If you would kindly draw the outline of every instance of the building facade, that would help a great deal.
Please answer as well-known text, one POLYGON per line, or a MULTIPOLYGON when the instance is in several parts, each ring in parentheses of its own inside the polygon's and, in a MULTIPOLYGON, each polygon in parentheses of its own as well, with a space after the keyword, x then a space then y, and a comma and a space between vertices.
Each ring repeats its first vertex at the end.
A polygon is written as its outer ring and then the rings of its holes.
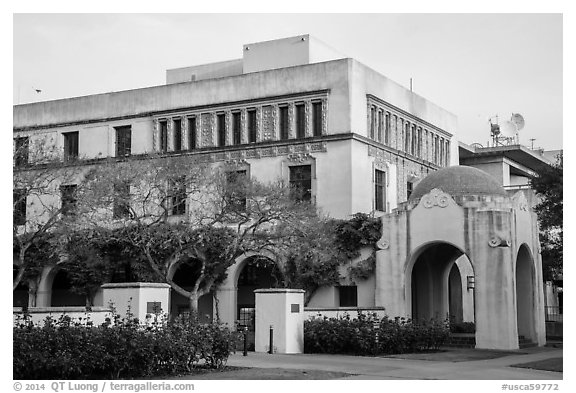
MULTIPOLYGON (((278 40, 242 45, 243 58, 229 61, 167 70, 166 85, 14 106, 14 143, 17 150, 26 152, 15 157, 15 167, 33 160, 27 151, 28 147, 42 146, 63 160, 76 159, 81 164, 104 158, 131 159, 150 154, 172 156, 196 156, 201 161, 233 170, 245 170, 250 177, 263 182, 282 180, 286 182, 300 181, 305 185, 307 198, 325 213, 335 218, 346 218, 357 212, 372 213, 385 219, 410 198, 420 180, 440 169, 459 164, 459 153, 463 150, 458 142, 456 116, 353 59, 345 57, 308 34, 278 40)), ((254 302, 253 290, 266 285, 249 267, 250 256, 245 256, 229 269, 227 278, 217 292, 220 319, 228 323, 249 318, 254 302)), ((337 308, 343 304, 363 308, 383 306, 381 280, 375 276, 354 284, 355 290, 349 294, 349 283, 341 288, 324 288, 316 293, 309 305, 314 307, 337 308)), ((63 280, 56 267, 45 269, 36 301, 37 306, 65 305, 67 297, 58 296, 54 284, 63 280)), ((66 189, 74 186, 74 181, 68 180, 66 184, 59 184, 52 203, 57 205, 67 202, 66 189)), ((20 220, 41 214, 27 201, 20 208, 20 220)), ((171 310, 175 314, 185 309, 186 300, 173 294, 171 310)), ((213 298, 207 297, 200 302, 201 311, 211 315, 214 307, 213 298)))

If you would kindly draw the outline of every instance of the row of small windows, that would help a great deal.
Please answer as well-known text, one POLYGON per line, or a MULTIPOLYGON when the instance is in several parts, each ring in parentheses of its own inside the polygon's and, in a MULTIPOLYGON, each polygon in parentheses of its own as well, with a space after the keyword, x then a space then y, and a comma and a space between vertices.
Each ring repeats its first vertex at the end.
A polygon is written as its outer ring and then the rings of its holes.
POLYGON ((447 166, 449 162, 450 141, 434 133, 396 115, 376 105, 370 105, 368 119, 369 135, 370 139, 405 152, 414 156, 433 163, 440 166, 447 166))
MULTIPOLYGON (((312 198, 312 174, 311 165, 296 165, 289 167, 289 183, 291 187, 292 197, 300 201, 310 202, 312 198)), ((185 177, 180 177, 169 181, 169 192, 167 200, 166 213, 171 216, 186 215, 187 190, 185 177)), ((114 184, 114 193, 112 214, 114 219, 130 218, 131 214, 130 199, 130 184, 126 182, 114 184)), ((77 184, 60 186, 61 206, 60 213, 65 216, 72 216, 76 215, 77 197, 77 184)), ((27 195, 25 190, 15 189, 13 193, 13 224, 17 226, 26 224, 27 206, 27 195)), ((229 203, 233 204, 236 209, 246 209, 246 196, 239 190, 235 190, 228 195, 229 203)), ((229 183, 238 181, 247 177, 247 170, 227 171, 227 179, 229 183)))
MULTIPOLYGON (((235 109, 230 112, 230 141, 227 140, 227 113, 221 112, 215 113, 215 146, 239 145, 247 143, 255 143, 261 140, 273 140, 271 135, 276 133, 273 129, 274 122, 263 120, 259 127, 258 122, 258 109, 268 117, 273 115, 273 105, 267 105, 260 108, 246 108, 246 127, 242 126, 242 109, 235 109)), ((201 137, 211 139, 211 112, 202 114, 179 117, 174 117, 170 119, 160 119, 158 123, 159 143, 158 148, 161 152, 193 150, 205 146, 212 146, 212 141, 200 140, 200 122, 208 122, 210 126, 204 127, 205 135, 201 137), (172 140, 169 140, 169 122, 172 122, 172 140), (182 130, 185 118, 186 129, 182 130), (187 143, 183 137, 186 132, 187 143)), ((290 104, 278 104, 278 128, 277 132, 279 141, 291 139, 291 127, 294 133, 294 138, 299 139, 309 136, 321 136, 323 132, 323 105, 321 101, 311 101, 311 121, 309 134, 307 130, 306 115, 306 102, 294 102, 293 125, 290 120, 290 104)))
MULTIPOLYGON (((172 134, 173 138, 172 144, 173 148, 169 149, 168 119, 159 120, 159 148, 162 153, 171 150, 177 152, 196 149, 200 147, 198 142, 199 122, 199 116, 194 115, 186 118, 186 130, 183 130, 183 118, 171 118, 173 130, 172 134), (187 138, 183 139, 183 131, 187 132, 187 138)), ((132 129, 130 125, 114 127, 115 133, 116 146, 115 157, 129 157, 132 153, 132 129)), ((79 131, 63 132, 64 161, 69 161, 79 159, 79 131)), ((29 150, 30 142, 29 137, 18 137, 13 139, 15 144, 14 164, 17 168, 29 164, 29 150)), ((295 138, 306 138, 306 117, 305 102, 294 104, 294 122, 295 138)), ((249 108, 246 112, 246 143, 256 143, 258 138, 257 108, 249 108)), ((232 111, 231 116, 231 145, 238 145, 243 144, 242 136, 243 132, 241 115, 241 111, 232 111)), ((280 105, 279 110, 279 140, 285 140, 290 139, 289 105, 280 105)), ((311 136, 317 136, 322 135, 322 102, 313 101, 311 104, 312 112, 311 136)), ((217 146, 226 146, 226 113, 217 113, 216 118, 217 146)))

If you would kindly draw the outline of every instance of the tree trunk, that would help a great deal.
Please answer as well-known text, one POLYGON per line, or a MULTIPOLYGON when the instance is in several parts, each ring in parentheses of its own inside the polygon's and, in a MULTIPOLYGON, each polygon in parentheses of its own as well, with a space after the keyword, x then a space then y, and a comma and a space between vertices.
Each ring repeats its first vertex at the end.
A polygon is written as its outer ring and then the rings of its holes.
POLYGON ((197 291, 192 290, 190 293, 189 297, 190 315, 192 317, 198 317, 198 305, 199 295, 197 291))
POLYGON ((13 281, 13 291, 16 290, 16 289, 20 283, 24 275, 25 271, 25 267, 23 263, 21 263, 21 264, 19 267, 18 273, 16 277, 13 281))
POLYGON ((20 263, 18 272, 17 276, 13 281, 13 291, 15 290, 20 283, 24 275, 26 269, 25 260, 25 254, 30 245, 31 244, 20 245, 19 258, 19 263, 20 263))

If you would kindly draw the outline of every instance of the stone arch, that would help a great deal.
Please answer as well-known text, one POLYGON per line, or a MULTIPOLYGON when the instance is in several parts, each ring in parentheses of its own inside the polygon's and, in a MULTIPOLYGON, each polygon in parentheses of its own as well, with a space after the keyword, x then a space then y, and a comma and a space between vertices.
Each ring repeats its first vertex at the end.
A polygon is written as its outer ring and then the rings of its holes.
MULTIPOLYGON (((167 277, 185 290, 191 290, 199 274, 199 266, 194 264, 194 258, 188 257, 180 260, 170 266, 167 272, 167 277)), ((170 315, 176 317, 176 316, 189 313, 190 307, 189 299, 172 289, 170 292, 170 315)), ((205 323, 213 320, 214 310, 213 294, 209 293, 202 296, 198 299, 198 318, 205 323)))
POLYGON ((536 317, 535 313, 536 305, 536 294, 535 290, 536 286, 536 272, 533 255, 528 245, 524 243, 520 245, 516 255, 515 268, 515 279, 516 319, 518 336, 523 337, 533 342, 537 342, 536 327, 536 317))
POLYGON ((474 315, 473 306, 474 308, 473 294, 464 289, 467 281, 466 276, 473 275, 473 266, 464 251, 452 243, 444 241, 432 241, 421 245, 408 257, 405 267, 405 294, 407 302, 407 310, 410 316, 416 319, 428 319, 433 318, 444 319, 450 316, 450 287, 454 293, 453 300, 453 307, 458 306, 462 309, 458 313, 463 321, 465 313, 467 319, 474 315))
POLYGON ((241 273, 244 268, 249 262, 252 257, 256 256, 260 256, 268 258, 272 261, 277 262, 278 258, 273 252, 265 250, 258 252, 248 252, 242 255, 236 259, 234 264, 228 269, 227 277, 224 283, 223 287, 227 287, 237 289, 237 284, 241 273))
POLYGON ((47 297, 48 305, 52 307, 67 306, 86 306, 87 302, 85 296, 74 293, 70 291, 70 284, 66 269, 62 268, 59 264, 50 268, 50 270, 45 275, 43 287, 48 290, 47 297))

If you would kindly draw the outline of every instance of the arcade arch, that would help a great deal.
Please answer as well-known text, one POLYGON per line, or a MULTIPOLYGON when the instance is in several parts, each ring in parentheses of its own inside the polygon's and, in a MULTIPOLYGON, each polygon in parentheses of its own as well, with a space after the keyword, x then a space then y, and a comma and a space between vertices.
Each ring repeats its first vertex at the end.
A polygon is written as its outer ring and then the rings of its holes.
POLYGON ((516 260, 515 268, 516 298, 516 314, 518 337, 522 336, 527 339, 534 342, 537 341, 536 330, 536 321, 534 313, 536 297, 535 292, 535 273, 534 260, 529 248, 526 244, 522 244, 519 249, 516 260))
POLYGON ((445 242, 433 242, 421 246, 412 256, 406 270, 406 296, 408 300, 408 309, 413 319, 449 319, 455 322, 474 322, 474 305, 473 290, 468 287, 468 277, 474 277, 474 272, 471 262, 463 251, 452 244, 445 242))

